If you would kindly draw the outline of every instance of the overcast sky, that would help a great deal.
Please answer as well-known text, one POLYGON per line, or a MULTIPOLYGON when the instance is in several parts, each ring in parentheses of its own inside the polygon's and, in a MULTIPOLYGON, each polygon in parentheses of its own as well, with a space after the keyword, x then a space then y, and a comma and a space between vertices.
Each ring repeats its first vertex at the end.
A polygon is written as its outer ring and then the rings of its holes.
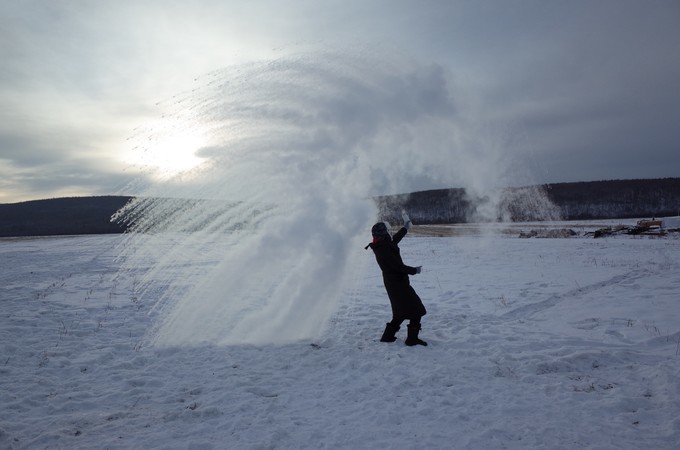
POLYGON ((196 78, 210 71, 245 62, 265 60, 316 48, 380 44, 447 68, 487 117, 515 125, 521 131, 522 143, 511 149, 531 167, 537 183, 680 176, 680 3, 676 0, 597 0, 551 1, 547 0, 339 1, 250 1, 200 0, 188 1, 0 0, 0 203, 61 196, 115 194, 135 175, 129 170, 130 138, 134 129, 161 116, 157 104, 193 87, 196 78))

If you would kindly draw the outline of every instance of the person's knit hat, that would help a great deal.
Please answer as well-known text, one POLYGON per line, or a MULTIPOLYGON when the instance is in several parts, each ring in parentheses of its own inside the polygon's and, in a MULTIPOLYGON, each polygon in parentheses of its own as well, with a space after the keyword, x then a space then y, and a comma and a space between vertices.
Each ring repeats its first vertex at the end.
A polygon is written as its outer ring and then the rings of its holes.
POLYGON ((371 232, 373 237, 377 239, 382 239, 386 237, 390 237, 386 224, 383 222, 378 222, 372 227, 371 232))

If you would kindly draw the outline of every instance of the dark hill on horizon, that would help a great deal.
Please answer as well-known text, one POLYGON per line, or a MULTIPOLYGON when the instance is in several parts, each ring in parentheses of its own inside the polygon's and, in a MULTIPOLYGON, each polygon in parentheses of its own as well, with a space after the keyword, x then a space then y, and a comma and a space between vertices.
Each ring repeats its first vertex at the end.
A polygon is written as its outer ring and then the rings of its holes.
POLYGON ((126 230, 123 225, 111 222, 111 217, 113 213, 125 205, 132 197, 126 196, 94 196, 90 197, 73 197, 38 200, 9 204, 0 204, 0 237, 42 236, 59 235, 100 234, 122 233, 126 230))
MULTIPOLYGON (((506 188, 496 193, 501 212, 495 221, 539 221, 551 218, 565 220, 588 220, 680 216, 680 177, 657 179, 615 180, 548 184, 514 188, 506 188)), ((401 221, 401 209, 407 210, 415 224, 440 224, 482 221, 478 213, 480 206, 490 202, 489 197, 476 197, 461 188, 424 191, 398 195, 376 197, 381 219, 394 223, 401 221)))
MULTIPOLYGON (((680 215, 680 178, 617 180, 552 184, 515 188, 508 188, 498 192, 498 196, 503 214, 498 216, 496 220, 523 221, 543 220, 548 217, 558 217, 564 220, 586 220, 661 217, 680 215)), ((125 231, 125 225, 110 221, 111 216, 134 197, 126 196, 93 196, 47 199, 0 205, 0 237, 8 237, 121 233, 125 231)), ((480 220, 478 208, 491 200, 487 197, 474 197, 461 188, 452 188, 376 197, 380 218, 395 223, 399 223, 401 209, 407 209, 415 224, 430 224, 463 223, 480 220)))

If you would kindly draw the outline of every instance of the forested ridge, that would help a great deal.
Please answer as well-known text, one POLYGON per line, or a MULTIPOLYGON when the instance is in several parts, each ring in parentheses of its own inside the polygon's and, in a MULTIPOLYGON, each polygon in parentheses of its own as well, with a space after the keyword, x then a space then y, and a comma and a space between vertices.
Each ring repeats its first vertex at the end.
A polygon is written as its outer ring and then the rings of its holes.
POLYGON ((94 196, 90 197, 72 197, 30 201, 10 204, 0 204, 0 237, 93 234, 101 234, 120 233, 125 231, 125 227, 110 220, 113 213, 126 204, 133 197, 123 196, 94 196))
MULTIPOLYGON (((376 197, 380 219, 397 223, 400 219, 402 209, 407 210, 416 224, 466 223, 487 220, 513 221, 552 220, 579 220, 664 217, 680 215, 680 178, 617 180, 551 184, 502 189, 493 194, 475 195, 461 188, 443 189, 376 197)), ((111 216, 133 198, 128 196, 94 196, 47 199, 0 205, 0 237, 120 233, 125 231, 125 225, 111 221, 111 216)))
POLYGON ((559 220, 588 220, 626 218, 663 217, 680 215, 680 177, 659 179, 616 180, 551 184, 502 189, 495 193, 477 196, 463 189, 445 189, 425 191, 408 194, 376 197, 381 219, 399 222, 401 209, 407 210, 415 223, 461 223, 487 220, 510 221, 559 220))

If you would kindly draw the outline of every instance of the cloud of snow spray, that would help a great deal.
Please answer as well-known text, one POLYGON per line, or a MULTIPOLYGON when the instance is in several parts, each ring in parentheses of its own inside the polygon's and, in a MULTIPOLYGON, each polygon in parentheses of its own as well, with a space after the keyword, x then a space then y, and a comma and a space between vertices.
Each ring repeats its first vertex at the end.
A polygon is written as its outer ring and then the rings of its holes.
MULTIPOLYGON (((152 338, 157 345, 280 343, 318 337, 352 281, 352 269, 361 260, 377 211, 371 199, 374 195, 412 191, 424 186, 464 185, 475 195, 487 195, 490 180, 499 181, 499 173, 508 168, 499 145, 482 128, 463 96, 457 93, 450 73, 442 67, 370 54, 321 52, 229 68, 206 75, 194 91, 175 98, 163 118, 173 125, 164 131, 163 142, 172 142, 172 134, 200 136, 201 146, 195 153, 203 162, 189 171, 157 178, 115 217, 133 225, 122 250, 127 269, 147 271, 139 282, 141 294, 158 300, 154 310, 158 315, 152 338)), ((140 152, 148 152, 148 144, 141 144, 140 152)), ((155 141, 152 132, 142 139, 155 141)))

